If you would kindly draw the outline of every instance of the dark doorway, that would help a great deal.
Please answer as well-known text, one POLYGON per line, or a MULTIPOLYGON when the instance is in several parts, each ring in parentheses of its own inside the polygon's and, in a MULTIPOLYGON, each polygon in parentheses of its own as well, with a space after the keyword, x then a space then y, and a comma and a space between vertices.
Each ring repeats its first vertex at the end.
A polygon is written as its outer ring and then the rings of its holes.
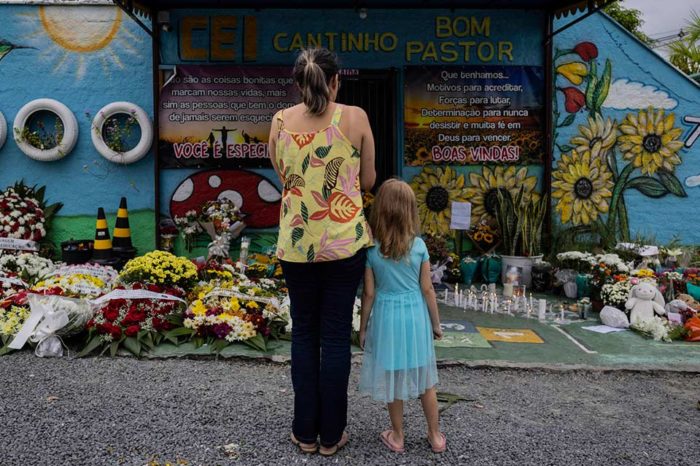
POLYGON ((338 98, 338 102, 363 108, 368 115, 375 141, 376 153, 375 162, 377 173, 377 180, 375 184, 375 189, 385 180, 397 174, 396 107, 396 71, 392 69, 388 70, 353 70, 342 71, 341 84, 338 98))

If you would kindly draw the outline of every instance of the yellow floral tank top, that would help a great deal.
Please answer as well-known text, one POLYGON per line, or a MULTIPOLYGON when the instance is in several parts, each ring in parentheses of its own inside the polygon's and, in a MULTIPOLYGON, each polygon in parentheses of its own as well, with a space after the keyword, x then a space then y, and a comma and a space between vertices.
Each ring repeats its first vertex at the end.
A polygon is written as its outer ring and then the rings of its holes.
POLYGON ((280 259, 291 262, 317 262, 344 259, 352 256, 359 250, 374 243, 364 214, 360 186, 360 153, 339 129, 342 106, 336 105, 331 124, 322 131, 301 133, 287 131, 284 127, 283 114, 279 118, 280 130, 275 153, 283 185, 277 254, 280 259))

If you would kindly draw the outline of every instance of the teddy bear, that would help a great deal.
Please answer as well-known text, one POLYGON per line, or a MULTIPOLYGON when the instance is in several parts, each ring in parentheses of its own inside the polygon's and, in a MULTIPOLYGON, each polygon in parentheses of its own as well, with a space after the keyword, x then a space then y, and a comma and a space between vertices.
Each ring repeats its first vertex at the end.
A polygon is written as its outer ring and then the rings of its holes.
POLYGON ((653 320, 655 311, 660 315, 664 315, 666 311, 664 306, 665 302, 663 297, 655 285, 648 282, 642 282, 633 286, 630 292, 630 296, 625 304, 625 308, 630 311, 630 324, 633 325, 653 320))

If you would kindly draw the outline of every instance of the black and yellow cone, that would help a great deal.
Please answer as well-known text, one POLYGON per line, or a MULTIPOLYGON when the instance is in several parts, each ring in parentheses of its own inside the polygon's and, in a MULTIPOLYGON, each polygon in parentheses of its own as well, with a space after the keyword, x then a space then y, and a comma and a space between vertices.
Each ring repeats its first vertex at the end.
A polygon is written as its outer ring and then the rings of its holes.
POLYGON ((92 262, 101 263, 111 262, 112 258, 112 242, 110 238, 107 221, 105 215, 104 209, 99 207, 96 222, 96 230, 92 256, 92 262))
POLYGON ((115 227, 113 233, 113 246, 114 252, 122 258, 127 259, 134 258, 136 251, 132 244, 130 228, 128 216, 127 201, 125 197, 121 197, 120 203, 117 215, 115 227))

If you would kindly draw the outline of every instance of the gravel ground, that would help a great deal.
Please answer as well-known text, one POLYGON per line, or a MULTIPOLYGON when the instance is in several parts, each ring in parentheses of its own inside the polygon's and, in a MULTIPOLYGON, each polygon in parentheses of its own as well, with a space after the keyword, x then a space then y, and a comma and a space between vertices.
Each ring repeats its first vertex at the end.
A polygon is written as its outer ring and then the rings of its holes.
POLYGON ((5 465, 143 465, 147 464, 230 465, 346 464, 351 465, 448 465, 463 464, 494 465, 668 465, 699 464, 700 412, 696 406, 700 397, 697 374, 608 372, 552 372, 535 370, 475 369, 454 366, 440 369, 440 390, 475 400, 455 404, 445 411, 441 421, 448 438, 448 451, 442 455, 431 454, 424 438, 424 425, 418 401, 407 406, 407 454, 390 453, 378 440, 378 433, 389 424, 384 406, 359 396, 356 390, 359 366, 353 365, 350 395, 350 444, 332 459, 300 455, 288 441, 292 400, 288 365, 236 360, 180 360, 140 361, 128 358, 63 359, 55 360, 41 359, 26 351, 0 358, 0 464, 5 465))

